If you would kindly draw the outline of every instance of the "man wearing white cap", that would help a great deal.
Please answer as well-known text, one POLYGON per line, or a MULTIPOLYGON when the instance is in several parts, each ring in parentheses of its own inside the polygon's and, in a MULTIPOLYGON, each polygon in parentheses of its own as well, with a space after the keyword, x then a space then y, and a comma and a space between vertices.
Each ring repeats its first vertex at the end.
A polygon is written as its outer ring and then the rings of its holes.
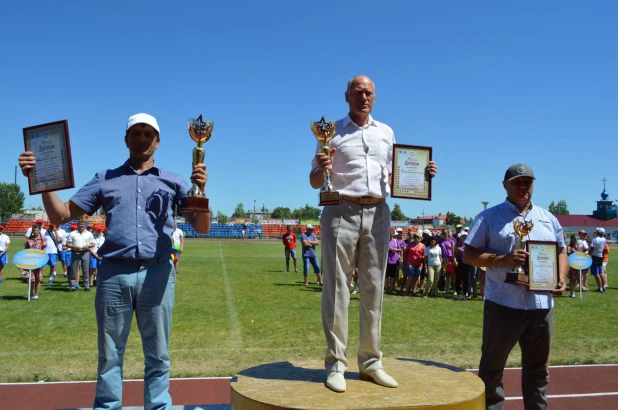
POLYGON ((600 227, 595 230, 593 239, 588 252, 592 257, 593 262, 590 268, 590 271, 596 282, 598 287, 596 291, 602 293, 606 291, 607 283, 607 276, 604 272, 603 267, 603 254, 607 241, 605 238, 605 229, 600 227))
MULTIPOLYGON (((326 386, 335 392, 344 392, 346 388, 344 374, 348 365, 346 354, 348 331, 348 308, 350 296, 348 287, 354 271, 357 266, 360 292, 360 336, 358 362, 361 377, 387 387, 397 387, 397 382, 383 370, 380 349, 381 317, 385 272, 388 251, 390 224, 390 210, 385 201, 390 194, 393 144, 395 140, 393 131, 389 126, 373 119, 370 114, 375 100, 375 85, 367 76, 357 76, 348 81, 345 99, 349 106, 349 114, 343 119, 336 122, 336 133, 329 143, 332 157, 320 152, 321 142, 317 145, 310 175, 310 185, 317 190, 324 183, 324 171, 330 170, 332 183, 342 196, 343 204, 325 207, 321 216, 322 264, 326 272, 322 297, 322 321, 327 343, 325 366, 327 373, 326 386)), ((436 164, 431 161, 426 171, 432 178, 437 170, 436 164)))
MULTIPOLYGON (((155 118, 147 114, 137 114, 130 117, 127 123, 124 141, 129 151, 129 159, 120 167, 98 173, 67 202, 61 201, 55 192, 42 193, 43 202, 50 220, 58 225, 86 214, 92 215, 102 206, 107 217, 106 224, 109 230, 106 240, 97 253, 104 261, 100 268, 95 303, 98 332, 99 365, 94 409, 122 408, 122 371, 124 354, 134 312, 136 316, 145 357, 144 396, 144 408, 171 408, 172 404, 169 388, 170 361, 168 351, 176 275, 170 255, 173 251, 172 239, 174 207, 185 197, 189 187, 183 178, 155 165, 154 154, 160 144, 160 129, 155 118)), ((208 233, 210 226, 210 214, 189 212, 183 215, 198 233, 208 233)), ((205 164, 194 165, 191 179, 203 192, 207 179, 205 164)), ((34 168, 36 160, 32 152, 23 152, 18 159, 25 176, 34 168)))
POLYGON ((485 299, 483 320, 482 355, 479 367, 479 376, 485 384, 486 409, 496 410, 504 408, 505 398, 502 377, 509 354, 516 344, 520 345, 522 356, 522 383, 523 404, 526 409, 547 409, 547 393, 549 382, 549 360, 553 330, 553 294, 560 295, 566 290, 566 278, 569 268, 562 227, 552 214, 531 202, 535 178, 530 166, 521 163, 513 165, 507 169, 502 183, 508 196, 504 202, 481 212, 475 219, 465 242, 463 261, 469 265, 486 267, 485 299), (532 223, 534 228, 527 235, 528 240, 556 242, 558 250, 559 279, 558 288, 551 292, 539 292, 530 290, 526 287, 504 282, 508 274, 516 266, 525 265, 529 253, 524 250, 517 249, 513 223, 515 219, 532 223))
POLYGON ((317 277, 317 283, 320 287, 322 284, 322 276, 315 248, 320 242, 314 232, 314 228, 310 223, 306 227, 306 232, 302 233, 301 238, 303 266, 304 286, 308 287, 309 264, 312 264, 313 270, 317 277))

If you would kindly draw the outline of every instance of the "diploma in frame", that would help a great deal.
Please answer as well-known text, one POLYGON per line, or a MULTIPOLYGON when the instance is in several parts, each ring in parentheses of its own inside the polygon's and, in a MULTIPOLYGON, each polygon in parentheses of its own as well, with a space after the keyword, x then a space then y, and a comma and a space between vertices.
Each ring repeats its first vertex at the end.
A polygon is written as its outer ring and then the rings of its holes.
POLYGON ((30 195, 71 188, 75 188, 67 120, 64 120, 23 128, 24 143, 26 151, 31 151, 36 159, 36 164, 28 176, 29 189, 30 195))
POLYGON ((528 263, 529 277, 528 290, 543 291, 551 291, 557 288, 559 275, 558 256, 558 246, 557 242, 548 242, 531 240, 526 241, 527 251, 530 253, 528 263))
POLYGON ((391 197, 398 198, 422 200, 431 200, 431 194, 432 190, 431 179, 426 175, 425 168, 432 159, 432 148, 428 147, 398 144, 393 144, 393 151, 392 173, 393 183, 391 193, 391 197))

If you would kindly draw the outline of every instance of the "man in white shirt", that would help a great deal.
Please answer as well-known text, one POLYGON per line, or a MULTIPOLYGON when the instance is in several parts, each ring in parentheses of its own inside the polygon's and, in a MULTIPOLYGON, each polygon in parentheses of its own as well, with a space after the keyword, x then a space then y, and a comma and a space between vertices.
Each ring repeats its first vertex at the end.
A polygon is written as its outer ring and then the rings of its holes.
POLYGON ((184 235, 182 230, 177 227, 177 223, 174 219, 174 230, 172 236, 173 247, 176 252, 175 253, 176 257, 174 259, 174 266, 176 273, 178 273, 179 255, 183 252, 184 242, 184 235))
POLYGON ((90 248, 90 260, 89 264, 90 270, 89 283, 90 287, 92 287, 97 276, 98 269, 102 262, 102 257, 99 256, 97 252, 103 244, 105 240, 102 234, 102 229, 99 225, 94 225, 93 228, 94 236, 93 234, 94 246, 90 248))
POLYGON ((58 240, 58 236, 55 229, 55 225, 51 224, 48 224, 47 229, 41 233, 46 241, 46 247, 45 252, 49 255, 48 264, 50 267, 50 276, 48 281, 48 285, 53 285, 53 280, 56 276, 56 268, 58 252, 58 247, 61 246, 61 242, 58 240))
POLYGON ((588 252, 592 257, 593 263, 590 269, 593 277, 594 277, 598 287, 597 292, 605 292, 607 287, 607 277, 603 270, 603 254, 607 241, 605 238, 605 229, 598 227, 593 234, 594 237, 592 241, 588 252))
POLYGON ((90 291, 89 276, 89 270, 90 254, 89 249, 94 246, 94 239, 91 233, 84 229, 85 225, 85 221, 78 221, 78 230, 70 233, 66 241, 67 246, 71 251, 71 274, 69 280, 69 291, 74 291, 79 288, 77 276, 80 264, 83 276, 84 286, 84 291, 90 291))
POLYGON ((0 284, 4 283, 3 276, 4 267, 8 262, 8 251, 10 244, 10 238, 4 232, 4 226, 0 224, 0 284))
POLYGON ((66 244, 66 240, 68 235, 66 231, 59 227, 55 230, 59 244, 58 249, 58 260, 61 264, 63 270, 63 274, 66 279, 67 275, 67 266, 66 262, 67 254, 68 252, 70 256, 70 252, 66 251, 64 248, 66 244))
MULTIPOLYGON (((332 157, 320 152, 321 144, 318 143, 310 175, 310 183, 313 188, 320 188, 324 181, 324 171, 330 170, 332 183, 342 196, 343 204, 325 207, 321 217, 322 263, 325 271, 322 296, 322 320, 327 343, 325 366, 328 374, 325 386, 336 392, 344 392, 346 388, 344 373, 347 367, 346 349, 348 333, 348 317, 349 289, 347 285, 352 279, 353 272, 357 267, 361 298, 360 339, 358 362, 361 378, 370 379, 382 386, 397 387, 398 383, 382 369, 381 352, 379 347, 382 300, 390 230, 390 211, 385 199, 390 195, 393 144, 395 140, 392 128, 373 119, 370 114, 374 104, 375 86, 367 76, 358 76, 351 79, 348 83, 345 99, 349 106, 349 116, 336 122, 336 134, 329 143, 332 157)), ((436 164, 431 161, 426 170, 432 178, 437 170, 436 164)))

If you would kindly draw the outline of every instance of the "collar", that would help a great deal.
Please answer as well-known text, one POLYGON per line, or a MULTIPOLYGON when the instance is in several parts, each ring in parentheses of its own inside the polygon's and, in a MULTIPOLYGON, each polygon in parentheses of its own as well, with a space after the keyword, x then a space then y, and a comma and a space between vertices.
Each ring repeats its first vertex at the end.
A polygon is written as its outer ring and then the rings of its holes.
MULTIPOLYGON (((521 213, 516 205, 512 203, 506 198, 504 202, 505 206, 510 210, 519 215, 521 215, 521 213)), ((524 217, 530 212, 533 210, 534 206, 532 201, 530 201, 530 205, 525 215, 523 215, 524 217)))
MULTIPOLYGON (((141 174, 147 174, 152 173, 158 176, 160 176, 160 170, 154 163, 153 166, 145 171, 141 174)), ((123 165, 124 169, 133 173, 137 174, 136 170, 133 168, 129 160, 127 160, 123 165)))
MULTIPOLYGON (((355 123, 351 118, 349 114, 349 112, 343 120, 343 124, 344 128, 351 124, 353 124, 358 128, 363 128, 355 123)), ((377 126, 376 122, 371 115, 369 115, 368 120, 367 126, 377 126)))

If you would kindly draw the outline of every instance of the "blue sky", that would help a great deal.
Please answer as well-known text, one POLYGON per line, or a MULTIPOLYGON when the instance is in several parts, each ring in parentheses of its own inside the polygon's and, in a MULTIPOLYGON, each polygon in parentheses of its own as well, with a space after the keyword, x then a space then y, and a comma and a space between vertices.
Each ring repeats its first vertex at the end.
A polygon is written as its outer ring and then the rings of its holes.
MULTIPOLYGON (((127 118, 137 112, 148 112, 158 119, 163 136, 155 160, 160 166, 189 177, 193 144, 186 131, 187 117, 201 114, 215 121, 215 134, 205 146, 209 180, 206 191, 213 209, 230 215, 239 201, 250 209, 256 199, 258 207, 317 205, 317 192, 309 187, 308 174, 316 143, 309 129, 310 120, 343 118, 347 112, 344 95, 347 80, 358 73, 370 76, 377 86, 373 117, 392 126, 398 143, 432 146, 439 167, 431 202, 388 199, 391 207, 398 202, 407 216, 452 212, 473 217, 482 207, 481 200, 494 205, 505 199, 501 181, 508 165, 522 161, 532 166, 537 177, 534 202, 546 208, 552 200, 566 200, 571 213, 592 213, 606 177, 610 200, 618 197, 618 176, 615 171, 618 142, 618 2, 531 1, 505 2, 479 1, 392 1, 256 2, 70 1, 56 2, 30 1, 5 3, 0 18, 1 55, 0 114, 3 160, 0 181, 12 182, 18 154, 23 150, 22 127, 68 118, 77 187, 84 185, 98 170, 119 166, 129 156, 122 139, 127 118)), ((26 197, 26 205, 41 205, 40 196, 26 197)), ((27 194, 26 179, 19 174, 17 181, 27 194)), ((69 200, 72 190, 58 192, 62 200, 69 200)))

